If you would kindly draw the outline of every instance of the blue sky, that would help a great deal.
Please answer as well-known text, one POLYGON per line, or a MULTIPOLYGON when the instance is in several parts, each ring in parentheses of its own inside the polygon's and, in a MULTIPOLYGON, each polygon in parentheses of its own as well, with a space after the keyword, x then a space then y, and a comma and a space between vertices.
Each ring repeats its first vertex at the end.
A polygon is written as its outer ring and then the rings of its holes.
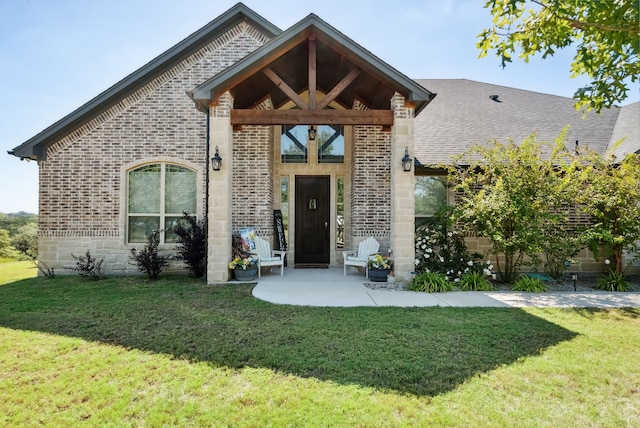
MULTIPOLYGON (((238 2, 231 0, 0 0, 0 175, 0 212, 37 211, 38 168, 36 162, 24 162, 6 153, 88 101, 206 24, 238 2)), ((483 0, 396 0, 392 1, 362 0, 245 0, 244 4, 283 30, 313 12, 374 54, 411 78, 462 78, 570 97, 577 88, 586 84, 588 79, 569 79, 569 67, 573 50, 561 51, 551 59, 533 61, 527 64, 516 61, 502 70, 496 57, 477 59, 476 36, 492 22, 488 12, 482 8, 483 0)), ((634 87, 627 103, 640 100, 640 88, 634 87)))

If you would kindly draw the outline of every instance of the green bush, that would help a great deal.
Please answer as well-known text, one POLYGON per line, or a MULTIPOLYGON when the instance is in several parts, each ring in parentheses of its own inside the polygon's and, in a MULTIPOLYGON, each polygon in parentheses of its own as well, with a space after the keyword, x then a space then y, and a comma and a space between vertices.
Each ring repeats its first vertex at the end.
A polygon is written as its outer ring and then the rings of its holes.
POLYGON ((96 280, 102 278, 102 266, 104 259, 97 260, 96 258, 91 256, 90 251, 91 250, 87 250, 84 256, 75 256, 73 253, 72 256, 76 261, 76 265, 71 269, 79 273, 79 275, 88 278, 96 280))
POLYGON ((462 290, 467 291, 490 291, 494 289, 493 285, 491 283, 486 276, 482 273, 470 271, 462 275, 460 282, 460 286, 462 290))
POLYGON ((36 260, 38 256, 38 226, 34 223, 28 223, 18 228, 14 236, 12 237, 11 242, 14 248, 22 255, 23 259, 30 260, 36 260))
POLYGON ((512 289, 513 291, 530 292, 543 292, 548 291, 547 285, 540 279, 524 275, 521 275, 517 280, 514 285, 512 289))
POLYGON ((418 291, 431 293, 436 292, 442 292, 451 291, 453 288, 452 284, 447 280, 443 274, 436 272, 422 272, 414 279, 413 279, 409 285, 409 290, 414 291, 418 291))
POLYGON ((490 262, 483 260, 482 255, 477 253, 469 253, 462 232, 451 225, 450 211, 448 209, 439 213, 434 224, 419 226, 415 232, 415 271, 420 272, 436 272, 444 274, 447 280, 453 281, 460 280, 463 274, 469 272, 475 272, 488 274, 494 270, 490 262))
POLYGON ((138 251, 134 248, 131 249, 131 260, 133 260, 133 264, 137 266, 139 271, 146 273, 149 279, 158 279, 163 267, 168 264, 169 257, 160 256, 158 252, 159 238, 160 231, 155 230, 147 236, 148 241, 142 250, 138 251))
POLYGON ((630 287, 629 283, 625 279, 624 275, 615 271, 610 271, 607 275, 599 279, 596 283, 595 288, 602 290, 611 291, 627 291, 630 287))
POLYGON ((198 220, 184 211, 182 218, 174 229, 174 232, 180 237, 180 246, 178 246, 176 259, 181 260, 185 263, 197 279, 204 276, 206 272, 207 256, 207 226, 205 220, 198 220))

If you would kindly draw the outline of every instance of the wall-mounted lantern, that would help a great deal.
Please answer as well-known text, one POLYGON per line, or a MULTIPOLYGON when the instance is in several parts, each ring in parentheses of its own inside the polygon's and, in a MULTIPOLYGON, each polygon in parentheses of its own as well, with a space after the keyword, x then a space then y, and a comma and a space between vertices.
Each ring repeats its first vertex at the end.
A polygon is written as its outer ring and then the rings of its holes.
POLYGON ((219 171, 221 169, 221 165, 222 159, 219 155, 219 150, 218 146, 216 146, 214 155, 211 160, 212 165, 212 169, 215 171, 219 171))
POLYGON ((411 171, 411 167, 413 162, 413 160, 409 155, 408 151, 408 147, 405 147, 405 152, 404 156, 401 161, 402 162, 402 166, 404 171, 407 172, 411 171))
POLYGON ((308 134, 309 140, 315 140, 316 138, 316 134, 317 132, 314 126, 312 125, 311 125, 308 130, 308 134))

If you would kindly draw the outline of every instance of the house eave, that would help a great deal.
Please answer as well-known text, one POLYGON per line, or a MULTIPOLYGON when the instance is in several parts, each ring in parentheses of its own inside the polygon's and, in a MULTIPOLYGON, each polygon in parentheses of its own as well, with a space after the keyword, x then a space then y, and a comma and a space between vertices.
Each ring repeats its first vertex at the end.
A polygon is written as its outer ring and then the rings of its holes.
POLYGON ((369 73, 389 85, 399 90, 405 97, 407 102, 415 106, 416 114, 420 112, 426 105, 434 99, 436 94, 430 92, 419 84, 389 65, 324 21, 314 14, 310 14, 266 44, 187 93, 194 102, 199 110, 206 111, 209 102, 226 91, 231 90, 238 81, 260 71, 272 60, 288 48, 298 43, 312 34, 324 37, 342 48, 359 65, 363 65, 369 73))
POLYGON ((47 147, 108 109, 131 94, 136 90, 196 51, 222 33, 243 21, 249 21, 270 36, 274 37, 283 32, 279 28, 269 22, 243 4, 238 3, 221 15, 145 65, 132 73, 85 104, 10 151, 13 156, 38 160, 45 160, 47 147))

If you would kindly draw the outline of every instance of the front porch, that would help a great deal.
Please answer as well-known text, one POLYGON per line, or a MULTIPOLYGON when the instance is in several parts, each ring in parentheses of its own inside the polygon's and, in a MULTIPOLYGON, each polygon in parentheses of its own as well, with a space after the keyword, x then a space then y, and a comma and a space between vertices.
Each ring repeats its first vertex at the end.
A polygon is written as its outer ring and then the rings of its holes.
POLYGON ((434 95, 378 59, 315 16, 310 16, 245 58, 202 84, 188 94, 208 118, 208 149, 222 158, 222 165, 209 175, 207 209, 209 239, 208 280, 212 282, 229 280, 227 265, 231 252, 231 235, 244 228, 253 228, 258 235, 275 245, 273 210, 281 210, 287 234, 287 258, 292 265, 321 266, 342 266, 341 251, 357 247, 358 243, 371 235, 379 240, 384 254, 393 252, 396 277, 407 279, 414 266, 414 178, 412 169, 404 169, 402 159, 414 149, 414 116, 433 99, 434 95), (322 144, 314 137, 323 125, 332 135, 322 144), (327 150, 334 138, 342 138, 340 154, 327 150))

